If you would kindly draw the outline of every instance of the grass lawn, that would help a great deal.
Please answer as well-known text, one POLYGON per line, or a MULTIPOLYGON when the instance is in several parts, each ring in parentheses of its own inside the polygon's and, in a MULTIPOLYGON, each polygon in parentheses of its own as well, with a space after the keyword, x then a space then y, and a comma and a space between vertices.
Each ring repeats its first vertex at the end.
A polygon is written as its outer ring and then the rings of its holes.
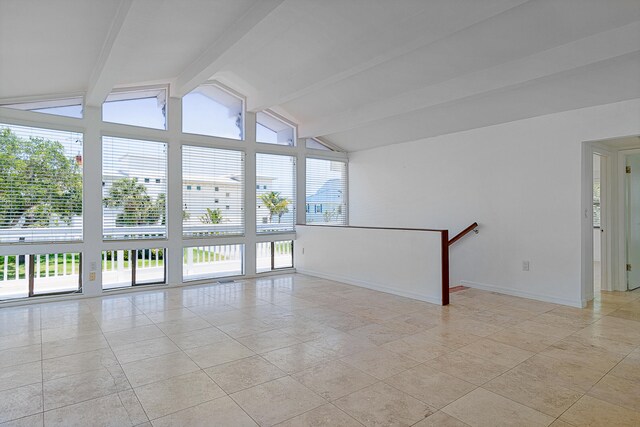
MULTIPOLYGON (((73 265, 73 273, 77 274, 79 271, 79 254, 59 254, 56 263, 56 258, 54 254, 50 254, 49 259, 48 268, 49 276, 54 276, 55 274, 62 275, 65 270, 67 274, 71 274, 73 265), (72 258, 76 259, 72 262, 72 258)), ((28 256, 2 256, 0 259, 0 280, 16 280, 16 258, 18 258, 18 270, 19 278, 25 279, 26 264, 28 263, 28 256), (5 261, 7 264, 7 278, 4 277, 5 271, 5 261)), ((40 268, 36 272, 41 273, 36 277, 45 277, 47 272, 46 255, 38 255, 34 260, 35 267, 38 268, 38 256, 40 259, 40 268)))

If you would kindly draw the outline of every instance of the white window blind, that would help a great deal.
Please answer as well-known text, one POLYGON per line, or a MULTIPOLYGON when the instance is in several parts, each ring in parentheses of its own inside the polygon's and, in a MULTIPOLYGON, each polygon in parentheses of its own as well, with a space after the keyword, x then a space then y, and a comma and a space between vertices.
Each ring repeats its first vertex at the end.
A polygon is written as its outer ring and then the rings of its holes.
POLYGON ((167 154, 166 143, 127 139, 104 136, 103 144, 103 239, 131 239, 162 238, 166 237, 167 154))
POLYGON ((346 225, 347 214, 346 185, 347 187, 346 172, 346 163, 338 161, 320 159, 306 158, 306 223, 311 224, 315 223, 328 224, 346 225))
POLYGON ((256 160, 257 227, 257 233, 263 233, 293 231, 295 224, 295 203, 296 183, 295 176, 296 172, 295 157, 289 156, 257 153, 256 160))
POLYGON ((183 199, 183 237, 208 237, 214 235, 238 235, 244 233, 244 152, 239 151, 184 145, 182 149, 183 199))
POLYGON ((77 240, 82 240, 82 185, 83 181, 82 168, 83 137, 80 133, 4 124, 0 124, 0 242, 51 242, 77 240))

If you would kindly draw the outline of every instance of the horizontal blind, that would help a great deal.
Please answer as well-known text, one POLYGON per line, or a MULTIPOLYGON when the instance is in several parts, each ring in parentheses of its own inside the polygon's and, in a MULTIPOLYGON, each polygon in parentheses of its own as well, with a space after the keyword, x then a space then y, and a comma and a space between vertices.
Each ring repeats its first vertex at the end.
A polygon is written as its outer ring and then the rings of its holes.
POLYGON ((107 240, 112 239, 131 239, 162 238, 166 237, 167 151, 166 143, 110 137, 106 136, 103 139, 103 238, 107 240))
POLYGON ((295 219, 296 170, 295 157, 291 156, 257 153, 256 158, 256 186, 257 204, 256 217, 258 233, 294 231, 295 219))
POLYGON ((306 223, 311 224, 315 223, 326 224, 346 225, 347 215, 346 192, 347 188, 346 169, 346 162, 320 159, 306 158, 306 223))
POLYGON ((82 240, 82 197, 83 185, 82 162, 83 138, 81 133, 4 124, 0 124, 0 242, 50 242, 82 240))
POLYGON ((244 152, 238 151, 195 146, 182 145, 183 211, 183 237, 208 237, 218 235, 238 235, 244 233, 244 152))

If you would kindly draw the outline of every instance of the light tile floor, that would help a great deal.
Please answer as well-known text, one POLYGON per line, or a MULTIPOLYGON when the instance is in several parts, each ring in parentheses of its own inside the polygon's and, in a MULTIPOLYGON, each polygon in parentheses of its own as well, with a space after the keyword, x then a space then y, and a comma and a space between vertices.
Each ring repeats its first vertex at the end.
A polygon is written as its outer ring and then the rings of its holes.
POLYGON ((308 276, 291 274, 232 283, 146 291, 89 299, 0 308, 0 426, 8 426, 316 426, 640 426, 640 293, 603 293, 585 310, 469 289, 451 294, 452 305, 443 307, 308 276))

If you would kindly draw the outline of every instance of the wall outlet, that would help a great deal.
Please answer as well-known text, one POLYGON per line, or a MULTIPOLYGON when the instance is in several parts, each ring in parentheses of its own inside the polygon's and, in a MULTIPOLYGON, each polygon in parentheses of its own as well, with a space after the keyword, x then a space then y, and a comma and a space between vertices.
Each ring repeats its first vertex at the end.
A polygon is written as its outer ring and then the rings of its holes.
POLYGON ((89 280, 91 281, 95 281, 96 279, 96 273, 95 271, 91 271, 89 274, 89 280))
POLYGON ((93 271, 97 270, 97 263, 95 262, 91 262, 90 265, 90 270, 93 271))
POLYGON ((523 261, 522 264, 522 270, 525 271, 529 271, 530 269, 530 262, 528 261, 523 261))
POLYGON ((302 255, 304 255, 305 251, 304 246, 302 249, 302 255))

